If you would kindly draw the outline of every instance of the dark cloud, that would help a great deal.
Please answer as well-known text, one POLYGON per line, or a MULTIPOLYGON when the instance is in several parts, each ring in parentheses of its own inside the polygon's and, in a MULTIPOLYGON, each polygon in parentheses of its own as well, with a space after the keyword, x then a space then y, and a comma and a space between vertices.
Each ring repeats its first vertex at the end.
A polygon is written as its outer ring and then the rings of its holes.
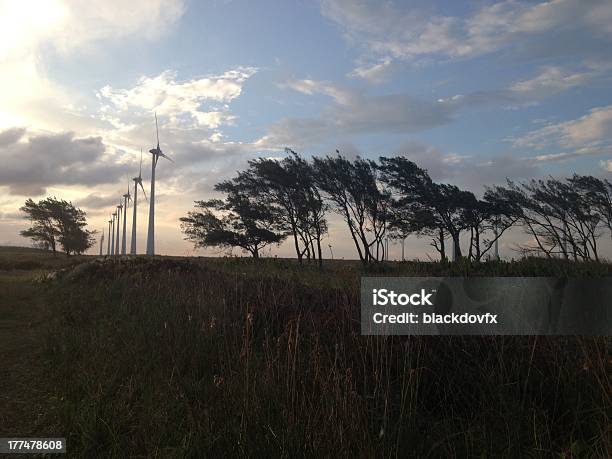
POLYGON ((8 186, 10 194, 21 195, 43 195, 47 187, 61 185, 86 185, 91 186, 116 182, 125 172, 125 165, 118 164, 109 155, 106 147, 100 137, 75 138, 73 133, 43 134, 30 134, 24 142, 25 132, 16 128, 0 133, 0 139, 7 139, 3 145, 0 141, 0 160, 3 166, 0 170, 0 186, 8 186), (15 139, 22 139, 18 143, 15 139))
POLYGON ((83 198, 76 200, 74 204, 84 209, 91 209, 95 210, 100 209, 111 208, 117 204, 119 200, 119 193, 116 195, 100 195, 93 193, 83 198))
POLYGON ((316 145, 332 137, 336 138, 340 135, 351 134, 394 133, 412 133, 447 124, 452 121, 452 115, 458 108, 455 104, 419 99, 406 94, 368 95, 337 88, 329 89, 329 84, 322 82, 314 82, 318 87, 311 85, 308 89, 311 93, 316 92, 342 94, 324 109, 319 118, 285 118, 273 124, 265 135, 255 144, 270 148, 282 148, 286 146, 297 148, 316 145))
POLYGON ((26 131, 26 128, 13 127, 0 132, 0 148, 2 148, 13 144, 17 142, 22 138, 26 131))

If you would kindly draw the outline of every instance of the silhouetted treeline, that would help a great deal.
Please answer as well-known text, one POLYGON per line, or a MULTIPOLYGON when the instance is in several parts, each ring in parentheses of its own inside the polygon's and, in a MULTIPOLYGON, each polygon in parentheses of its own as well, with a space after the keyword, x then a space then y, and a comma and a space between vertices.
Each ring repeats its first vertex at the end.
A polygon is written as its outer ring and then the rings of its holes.
POLYGON ((305 160, 297 152, 287 149, 288 156, 280 160, 263 158, 250 161, 247 168, 232 179, 216 184, 215 190, 227 194, 224 200, 196 201, 196 210, 181 219, 181 227, 187 238, 198 247, 242 248, 257 259, 263 247, 291 238, 298 260, 322 260, 322 239, 328 231, 326 213, 333 212, 341 216, 346 224, 360 260, 365 264, 388 259, 386 239, 403 239, 410 235, 427 237, 442 259, 466 257, 474 262, 489 258, 496 241, 511 227, 520 225, 533 241, 515 248, 524 254, 549 257, 558 256, 575 260, 599 260, 597 240, 606 231, 612 232, 612 183, 590 176, 575 175, 564 179, 550 178, 519 183, 508 180, 506 185, 487 187, 482 199, 454 185, 434 182, 426 170, 402 156, 380 157, 378 161, 358 158, 351 160, 339 154, 305 160), (460 236, 470 234, 466 254, 461 251, 460 236))

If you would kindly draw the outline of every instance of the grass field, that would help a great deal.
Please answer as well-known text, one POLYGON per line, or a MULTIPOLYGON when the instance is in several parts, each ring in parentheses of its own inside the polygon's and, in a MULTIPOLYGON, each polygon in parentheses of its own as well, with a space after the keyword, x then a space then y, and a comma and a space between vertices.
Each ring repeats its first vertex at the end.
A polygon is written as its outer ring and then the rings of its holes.
MULTIPOLYGON (((359 334, 359 279, 363 271, 356 262, 329 262, 323 270, 286 260, 143 258, 102 261, 92 257, 68 258, 38 252, 0 249, 0 321, 3 358, 0 407, 0 436, 68 436, 68 455, 80 457, 220 457, 224 456, 261 457, 397 457, 611 457, 610 372, 612 365, 609 338, 551 337, 368 337, 359 334)), ((609 276, 612 266, 528 259, 522 262, 482 264, 391 263, 368 269, 370 275, 540 275, 609 276)))

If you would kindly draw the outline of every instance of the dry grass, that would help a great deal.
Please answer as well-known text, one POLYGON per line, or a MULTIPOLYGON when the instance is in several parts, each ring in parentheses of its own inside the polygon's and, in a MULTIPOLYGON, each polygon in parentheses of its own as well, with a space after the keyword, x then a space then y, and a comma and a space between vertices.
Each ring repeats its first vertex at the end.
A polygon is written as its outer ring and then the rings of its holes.
MULTIPOLYGON (((47 287, 57 317, 48 342, 48 360, 55 369, 56 406, 73 454, 88 457, 98 455, 121 457, 127 454, 157 457, 246 456, 255 457, 333 456, 504 457, 610 457, 610 338, 550 337, 368 337, 359 335, 359 266, 336 263, 322 272, 287 261, 140 259, 84 264, 47 287)), ((380 274, 418 274, 523 275, 564 273, 586 275, 609 275, 610 265, 577 265, 529 260, 521 263, 481 265, 391 264, 373 269, 380 274)))

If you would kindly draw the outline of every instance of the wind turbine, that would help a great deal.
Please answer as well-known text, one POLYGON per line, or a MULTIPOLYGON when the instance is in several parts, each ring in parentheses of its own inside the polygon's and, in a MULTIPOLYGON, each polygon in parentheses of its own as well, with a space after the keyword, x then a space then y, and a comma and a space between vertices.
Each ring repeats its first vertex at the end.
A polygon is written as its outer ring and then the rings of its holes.
POLYGON ((119 256, 120 252, 119 250, 120 234, 120 229, 121 215, 123 207, 123 206, 120 199, 118 207, 117 208, 117 224, 116 231, 117 235, 116 236, 115 255, 119 256))
POLYGON ((139 176, 132 179, 134 182, 133 214, 132 233, 130 252, 131 255, 136 255, 136 234, 137 212, 137 202, 138 184, 141 188, 146 202, 147 199, 145 191, 142 183, 142 179, 141 175, 142 171, 142 148, 140 161, 139 176))
POLYGON ((113 212, 112 215, 112 233, 111 251, 111 255, 115 255, 115 229, 114 231, 115 226, 115 222, 116 212, 113 212))
POLYGON ((108 231, 107 251, 107 256, 111 254, 111 248, 110 244, 111 240, 110 234, 111 236, 111 226, 112 220, 109 220, 108 223, 109 224, 108 231))
POLYGON ((154 255, 154 219, 155 189, 155 171, 157 162, 160 156, 165 158, 173 162, 169 157, 164 154, 160 148, 159 139, 157 118, 155 113, 157 143, 157 147, 148 151, 152 154, 152 162, 151 185, 150 195, 149 218, 147 244, 147 248, 146 255, 154 255))
POLYGON ((103 254, 104 235, 104 231, 103 229, 101 236, 100 244, 99 255, 102 256, 103 254))
POLYGON ((126 220, 128 204, 128 201, 131 200, 131 197, 129 189, 129 181, 128 184, 127 193, 123 195, 124 200, 123 223, 122 242, 121 249, 121 253, 122 255, 126 255, 126 220))

